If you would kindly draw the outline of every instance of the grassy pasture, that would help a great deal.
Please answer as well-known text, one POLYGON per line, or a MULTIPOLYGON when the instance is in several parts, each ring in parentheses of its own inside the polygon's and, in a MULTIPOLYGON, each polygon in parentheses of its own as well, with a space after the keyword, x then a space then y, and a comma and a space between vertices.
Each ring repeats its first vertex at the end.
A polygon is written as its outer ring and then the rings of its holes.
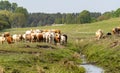
POLYGON ((95 40, 95 33, 98 29, 102 29, 104 32, 105 35, 107 32, 111 32, 112 28, 119 26, 120 26, 120 18, 114 18, 107 20, 98 22, 87 24, 77 25, 79 24, 65 24, 61 26, 48 26, 40 27, 20 28, 15 28, 3 30, 0 33, 1 34, 4 32, 9 32, 12 34, 24 33, 26 30, 33 29, 59 29, 64 33, 68 35, 68 44, 65 46, 57 46, 49 44, 43 43, 32 43, 20 42, 9 45, 5 42, 2 46, 2 44, 0 44, 0 71, 4 70, 5 73, 38 73, 42 72, 49 73, 85 73, 84 68, 80 67, 79 69, 76 65, 81 63, 80 57, 79 59, 77 56, 74 56, 75 52, 80 53, 82 53, 86 55, 89 62, 95 62, 95 64, 105 69, 106 73, 119 73, 120 71, 120 57, 119 59, 120 53, 120 45, 119 47, 120 42, 120 38, 115 36, 112 36, 108 38, 99 40, 100 41, 95 40), (117 45, 114 46, 114 42, 117 42, 117 45), (67 63, 70 62, 69 64, 67 63), (47 49, 46 47, 47 45, 47 49))

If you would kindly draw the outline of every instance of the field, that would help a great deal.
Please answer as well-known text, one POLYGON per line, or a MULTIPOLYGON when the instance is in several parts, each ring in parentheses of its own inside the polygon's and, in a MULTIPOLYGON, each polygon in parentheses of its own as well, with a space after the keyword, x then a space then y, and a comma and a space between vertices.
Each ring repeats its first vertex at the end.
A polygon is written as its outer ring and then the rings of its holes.
POLYGON ((23 33, 27 30, 31 29, 59 29, 64 33, 68 35, 68 44, 65 46, 48 44, 46 43, 33 43, 23 42, 23 41, 10 45, 5 42, 4 44, 0 44, 0 71, 3 72, 3 71, 6 73, 85 73, 85 72, 84 68, 76 66, 80 64, 81 64, 81 60, 79 56, 77 55, 81 54, 85 54, 88 61, 101 67, 105 70, 106 73, 119 73, 120 71, 120 37, 116 36, 113 35, 109 37, 104 39, 98 40, 95 39, 95 33, 98 29, 102 29, 104 32, 105 35, 107 32, 111 32, 112 28, 119 26, 120 26, 120 18, 114 18, 107 20, 98 22, 87 24, 77 25, 79 24, 65 24, 61 26, 48 26, 40 27, 20 28, 16 28, 3 30, 0 32, 1 34, 4 32, 8 31, 12 34, 19 33, 23 33), (115 45, 114 42, 117 42, 115 45))

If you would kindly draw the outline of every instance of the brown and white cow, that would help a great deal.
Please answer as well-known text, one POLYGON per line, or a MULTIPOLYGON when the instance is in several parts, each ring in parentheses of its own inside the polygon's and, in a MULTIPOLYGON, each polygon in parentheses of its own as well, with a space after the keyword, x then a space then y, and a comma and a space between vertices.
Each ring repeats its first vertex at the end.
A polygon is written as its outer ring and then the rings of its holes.
POLYGON ((1 36, 0 37, 0 41, 2 45, 5 41, 5 37, 1 36))
POLYGON ((120 27, 115 27, 117 28, 113 28, 112 31, 113 34, 118 34, 116 35, 120 34, 120 27))
POLYGON ((67 40, 68 38, 66 34, 62 34, 64 35, 61 35, 61 37, 60 41, 61 45, 66 45, 67 44, 67 40))

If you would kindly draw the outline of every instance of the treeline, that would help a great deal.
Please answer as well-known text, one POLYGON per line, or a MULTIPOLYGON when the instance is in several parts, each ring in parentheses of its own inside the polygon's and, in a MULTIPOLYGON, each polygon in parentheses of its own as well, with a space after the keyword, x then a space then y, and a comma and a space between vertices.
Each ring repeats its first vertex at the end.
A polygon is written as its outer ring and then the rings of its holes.
POLYGON ((56 13, 52 14, 44 13, 28 13, 27 9, 23 7, 19 7, 16 3, 11 3, 8 1, 0 1, 0 30, 6 28, 11 28, 26 27, 32 27, 49 25, 56 24, 79 24, 90 23, 98 21, 104 20, 115 17, 119 17, 120 15, 120 8, 116 9, 118 10, 103 13, 103 14, 99 12, 90 12, 86 10, 81 11, 83 12, 77 13, 56 13))
POLYGON ((64 14, 59 13, 53 14, 39 13, 30 13, 29 15, 28 24, 30 24, 30 26, 41 26, 45 25, 60 24, 80 24, 94 22, 98 20, 96 20, 100 15, 101 17, 101 13, 97 12, 99 13, 95 12, 90 13, 89 11, 85 10, 80 13, 62 13, 64 14))
POLYGON ((29 26, 39 26, 44 25, 59 24, 79 24, 90 23, 99 21, 106 20, 111 18, 118 17, 120 16, 120 9, 119 7, 116 11, 112 11, 103 13, 103 14, 99 12, 90 12, 86 10, 81 11, 83 12, 77 13, 62 13, 64 14, 59 13, 53 14, 39 13, 30 13, 29 16, 28 22, 29 26))

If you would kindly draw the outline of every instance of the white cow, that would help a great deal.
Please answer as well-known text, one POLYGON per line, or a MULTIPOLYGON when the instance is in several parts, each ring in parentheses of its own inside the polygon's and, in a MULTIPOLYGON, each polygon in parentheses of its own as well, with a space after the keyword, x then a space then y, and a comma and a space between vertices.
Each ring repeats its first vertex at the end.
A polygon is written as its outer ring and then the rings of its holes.
POLYGON ((18 42, 22 40, 22 38, 23 38, 21 34, 17 35, 19 34, 14 34, 12 37, 14 42, 18 42))
POLYGON ((5 41, 5 37, 1 36, 0 37, 0 42, 3 44, 5 41))
POLYGON ((97 39, 97 40, 101 39, 103 35, 103 31, 100 29, 99 28, 95 34, 97 39))

